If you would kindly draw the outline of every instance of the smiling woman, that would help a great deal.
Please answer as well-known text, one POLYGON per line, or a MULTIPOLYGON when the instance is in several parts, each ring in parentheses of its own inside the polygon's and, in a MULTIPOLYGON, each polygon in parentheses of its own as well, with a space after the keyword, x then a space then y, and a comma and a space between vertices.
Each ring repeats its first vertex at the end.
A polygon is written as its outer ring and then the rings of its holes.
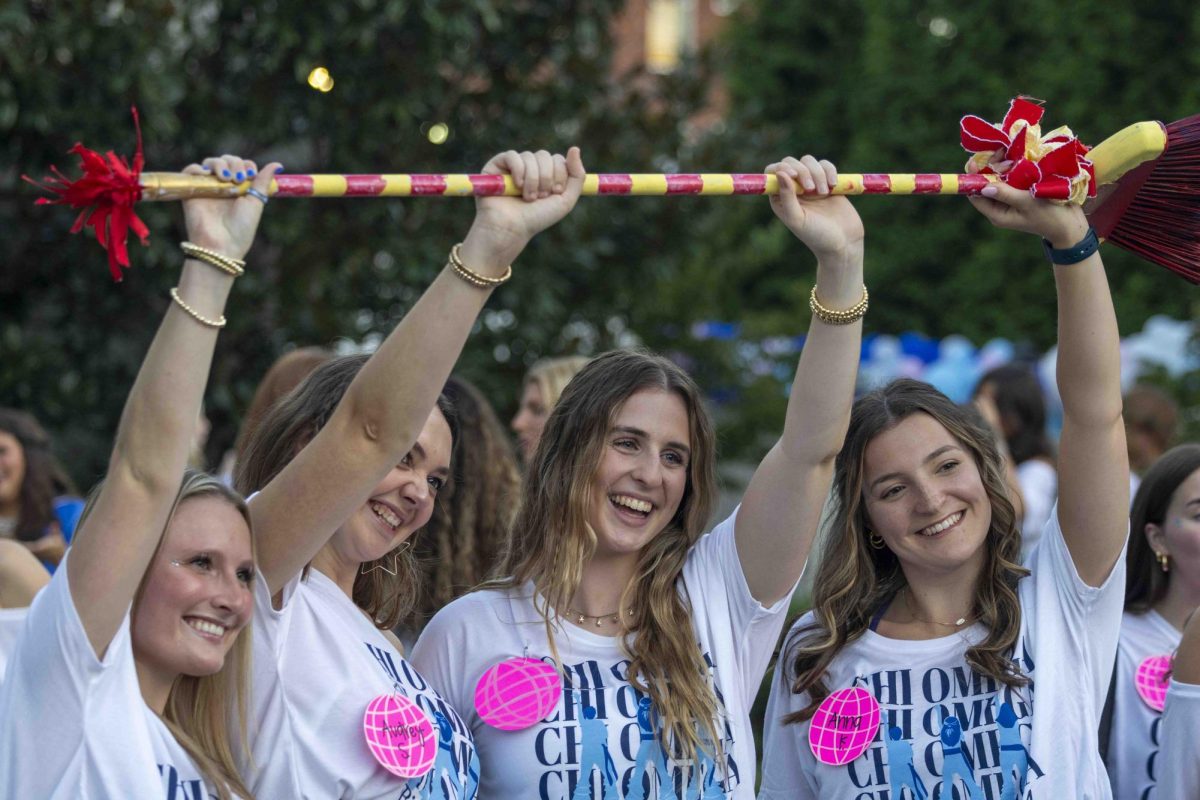
POLYGON ((832 164, 807 156, 770 165, 787 190, 771 201, 777 216, 817 257, 814 315, 797 371, 782 435, 758 467, 738 511, 704 535, 715 497, 715 433, 697 386, 683 370, 665 358, 642 352, 616 351, 600 355, 576 373, 552 409, 531 459, 508 551, 497 568, 498 579, 448 605, 425 627, 412 660, 464 716, 480 750, 482 796, 552 800, 753 797, 756 759, 749 707, 773 652, 790 597, 807 557, 849 413, 866 303, 862 280, 863 226, 847 199, 828 196, 837 174, 832 164), (486 688, 499 661, 520 675, 535 658, 553 667, 534 671, 559 676, 540 717, 509 725, 514 710, 531 691, 525 677, 493 699, 486 688))
MULTIPOLYGON (((127 400, 106 477, 83 511, 74 543, 51 582, 34 600, 0 693, 0 795, 7 797, 151 798, 251 796, 235 765, 235 741, 246 741, 244 706, 249 654, 248 634, 255 569, 248 510, 240 497, 211 476, 184 471, 225 303, 260 220, 263 204, 249 196, 235 201, 191 200, 184 204, 190 252, 168 309, 127 400)), ((265 191, 279 165, 273 164, 259 172, 254 162, 224 155, 184 169, 188 174, 218 174, 230 181, 250 176, 258 190, 265 191)))

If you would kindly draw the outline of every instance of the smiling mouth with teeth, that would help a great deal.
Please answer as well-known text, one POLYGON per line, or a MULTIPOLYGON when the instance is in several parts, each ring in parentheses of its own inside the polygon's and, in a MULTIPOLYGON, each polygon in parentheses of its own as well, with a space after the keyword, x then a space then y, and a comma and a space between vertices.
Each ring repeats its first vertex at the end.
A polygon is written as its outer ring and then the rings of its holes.
POLYGON ((390 527, 394 530, 400 527, 401 521, 399 517, 388 507, 378 503, 372 502, 370 507, 374 514, 390 527))
POLYGON ((653 504, 647 501, 628 496, 616 494, 617 495, 610 495, 610 502, 617 506, 634 512, 643 516, 647 516, 653 509, 653 504))
POLYGON ((186 621, 189 626, 202 633, 214 636, 221 637, 225 635, 227 628, 221 625, 209 621, 196 618, 188 618, 186 621))
POLYGON ((956 525, 963 518, 963 512, 956 512, 956 513, 935 524, 920 530, 918 535, 928 536, 932 536, 940 533, 956 525))

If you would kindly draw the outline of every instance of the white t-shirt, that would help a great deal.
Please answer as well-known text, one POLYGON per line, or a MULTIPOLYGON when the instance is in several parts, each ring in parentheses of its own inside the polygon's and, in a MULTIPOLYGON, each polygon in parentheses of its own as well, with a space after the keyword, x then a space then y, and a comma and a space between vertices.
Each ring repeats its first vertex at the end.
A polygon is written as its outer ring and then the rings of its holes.
POLYGON ((1148 706, 1139 696, 1135 687, 1136 669, 1149 656, 1171 655, 1179 644, 1182 634, 1156 612, 1150 611, 1143 614, 1124 613, 1122 621, 1116 661, 1115 691, 1107 766, 1114 797, 1147 800, 1154 795, 1151 791, 1160 772, 1156 765, 1160 738, 1160 713, 1148 706))
POLYGON ((422 632, 412 660, 457 707, 465 710, 482 756, 481 797, 550 800, 614 800, 752 798, 755 784, 755 744, 748 714, 782 628, 790 594, 768 609, 751 596, 737 555, 734 534, 735 513, 695 544, 685 561, 678 586, 690 598, 693 627, 724 714, 718 724, 725 769, 712 757, 698 759, 699 764, 667 762, 657 736, 656 714, 639 702, 645 697, 626 680, 629 661, 614 637, 604 637, 564 622, 554 639, 563 665, 564 691, 557 707, 544 720, 523 731, 505 732, 484 723, 473 706, 475 684, 489 667, 508 658, 527 656, 553 663, 543 620, 534 608, 532 584, 518 590, 474 592, 444 607, 422 632))
POLYGON ((9 659, 15 647, 18 636, 23 627, 29 609, 25 607, 0 609, 0 684, 3 681, 9 659))
POLYGON ((29 611, 0 693, 0 798, 76 799, 151 798, 166 800, 204 800, 217 795, 202 782, 199 771, 156 713, 145 705, 139 686, 131 641, 128 613, 101 660, 96 657, 71 598, 65 559, 47 587, 39 593, 29 611))
POLYGON ((457 714, 328 576, 313 568, 303 581, 298 575, 283 588, 283 609, 274 610, 265 582, 256 582, 254 625, 254 666, 250 732, 256 771, 251 771, 251 790, 260 798, 342 798, 402 800, 473 800, 478 783, 478 761, 470 731, 457 714), (391 773, 375 760, 363 734, 363 717, 374 697, 392 694, 407 697, 426 713, 438 738, 435 765, 424 776, 406 780, 391 773))
MULTIPOLYGON (((1160 729, 1160 743, 1157 793, 1149 795, 1155 800, 1196 800, 1200 795, 1200 685, 1180 683, 1171 679, 1160 729)), ((1143 800, 1143 796, 1139 794, 1135 800, 1143 800)))
POLYGON ((784 726, 783 717, 808 705, 807 694, 797 696, 790 691, 791 661, 787 654, 795 632, 814 618, 810 612, 790 632, 777 667, 765 720, 763 774, 759 800, 902 800, 905 785, 912 800, 951 800, 943 779, 960 777, 958 797, 974 800, 1080 800, 1110 797, 1109 783, 1098 753, 1097 727, 1112 669, 1124 593, 1124 559, 1120 559, 1102 587, 1088 587, 1078 576, 1053 513, 1041 543, 1032 556, 1031 575, 1017 586, 1022 615, 1013 661, 1034 684, 1014 690, 972 672, 965 662, 965 649, 987 635, 981 623, 947 637, 923 641, 890 640, 870 630, 838 653, 826 675, 830 692, 857 685, 866 689, 881 704, 881 724, 866 752, 848 764, 836 767, 818 762, 808 744, 809 722, 784 726))
POLYGON ((1038 458, 1028 460, 1017 466, 1016 470, 1024 504, 1024 514, 1021 525, 1022 538, 1022 555, 1027 557, 1040 538, 1057 499, 1057 472, 1053 466, 1038 458))

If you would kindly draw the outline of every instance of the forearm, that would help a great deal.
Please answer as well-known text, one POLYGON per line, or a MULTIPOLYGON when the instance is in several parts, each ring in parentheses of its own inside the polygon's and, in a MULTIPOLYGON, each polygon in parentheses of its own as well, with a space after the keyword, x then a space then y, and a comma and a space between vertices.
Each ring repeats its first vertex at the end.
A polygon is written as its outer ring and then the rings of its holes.
POLYGON ((1058 340, 1057 381, 1066 420, 1084 427, 1108 427, 1120 417, 1122 405, 1120 386, 1120 341, 1113 303, 1101 259, 1098 252, 1080 263, 1054 267, 1058 298, 1058 340))
MULTIPOLYGON (((784 428, 780 441, 782 451, 790 460, 810 464, 831 461, 840 449, 846 433, 861 349, 862 320, 843 325, 830 325, 813 314, 790 394, 784 428)), ((827 308, 840 310, 852 307, 863 298, 863 251, 860 243, 849 251, 818 263, 816 292, 819 302, 827 308)))

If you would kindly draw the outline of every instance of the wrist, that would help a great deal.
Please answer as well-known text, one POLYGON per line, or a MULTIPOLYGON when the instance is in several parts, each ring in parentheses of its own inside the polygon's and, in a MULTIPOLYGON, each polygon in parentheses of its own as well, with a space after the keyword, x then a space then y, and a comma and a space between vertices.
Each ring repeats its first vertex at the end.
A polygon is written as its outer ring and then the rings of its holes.
POLYGON ((474 271, 489 277, 499 277, 518 257, 531 239, 518 236, 509 231, 497 229, 475 221, 463 242, 459 254, 464 264, 474 271))
POLYGON ((1054 265, 1065 266, 1080 263, 1096 253, 1099 247, 1099 240, 1094 228, 1088 227, 1076 238, 1072 239, 1072 235, 1057 236, 1054 240, 1043 239, 1043 247, 1048 260, 1054 265), (1062 243, 1069 240, 1069 244, 1062 243))

